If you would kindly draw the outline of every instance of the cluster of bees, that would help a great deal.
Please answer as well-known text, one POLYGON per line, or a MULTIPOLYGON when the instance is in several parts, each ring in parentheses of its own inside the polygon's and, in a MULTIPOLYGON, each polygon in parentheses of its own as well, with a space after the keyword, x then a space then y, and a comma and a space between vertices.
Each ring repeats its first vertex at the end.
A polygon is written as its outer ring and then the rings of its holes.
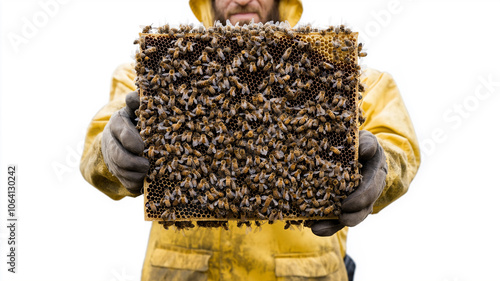
POLYGON ((239 226, 248 225, 253 220, 258 227, 264 220, 270 223, 285 219, 287 228, 294 224, 307 226, 317 219, 336 218, 340 213, 341 202, 361 183, 360 164, 357 160, 358 146, 358 127, 363 120, 358 106, 363 88, 359 81, 360 71, 358 57, 366 55, 357 41, 357 34, 342 26, 320 30, 305 26, 295 29, 284 23, 232 25, 228 22, 225 26, 219 23, 208 29, 184 25, 174 28, 167 25, 156 28, 147 25, 135 43, 140 46, 136 56, 137 85, 141 94, 141 104, 136 112, 137 127, 145 143, 144 155, 152 164, 145 180, 145 219, 160 221, 165 227, 190 228, 196 224, 206 227, 227 227, 227 220, 237 220, 239 226))

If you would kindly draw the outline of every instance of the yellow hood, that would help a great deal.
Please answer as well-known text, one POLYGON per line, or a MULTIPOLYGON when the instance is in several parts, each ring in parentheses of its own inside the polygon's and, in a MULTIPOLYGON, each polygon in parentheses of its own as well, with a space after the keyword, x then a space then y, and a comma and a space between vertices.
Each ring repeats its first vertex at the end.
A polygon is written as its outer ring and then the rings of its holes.
MULTIPOLYGON (((280 0, 279 7, 279 11, 281 21, 287 20, 292 27, 297 24, 303 12, 303 8, 301 0, 280 0)), ((205 27, 213 26, 214 20, 212 5, 212 0, 190 0, 189 3, 192 10, 197 19, 202 22, 205 27)))

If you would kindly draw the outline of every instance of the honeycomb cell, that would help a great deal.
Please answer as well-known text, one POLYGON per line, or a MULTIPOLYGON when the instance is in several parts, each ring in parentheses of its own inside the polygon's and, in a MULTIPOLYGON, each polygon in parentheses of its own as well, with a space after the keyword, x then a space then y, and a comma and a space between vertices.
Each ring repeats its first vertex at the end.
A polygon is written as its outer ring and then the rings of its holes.
POLYGON ((318 30, 308 26, 292 29, 284 23, 223 26, 218 24, 208 29, 186 26, 149 28, 139 35, 135 68, 137 75, 136 83, 141 97, 141 105, 136 112, 138 119, 137 128, 145 143, 144 156, 152 163, 144 182, 145 220, 159 220, 165 227, 194 228, 193 220, 200 227, 227 227, 227 220, 237 220, 239 226, 266 221, 287 220, 287 226, 303 224, 309 227, 314 220, 339 217, 342 200, 355 190, 361 180, 357 158, 359 125, 363 119, 358 105, 360 97, 358 55, 363 49, 357 43, 357 34, 341 26, 318 30))

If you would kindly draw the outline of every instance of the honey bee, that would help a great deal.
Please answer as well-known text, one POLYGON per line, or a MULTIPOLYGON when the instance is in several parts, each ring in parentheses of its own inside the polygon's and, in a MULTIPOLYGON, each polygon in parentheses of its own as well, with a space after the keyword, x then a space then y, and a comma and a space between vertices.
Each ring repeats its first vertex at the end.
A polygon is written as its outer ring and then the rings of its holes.
POLYGON ((176 47, 177 48, 172 49, 172 53, 173 53, 172 57, 175 59, 179 57, 180 52, 180 48, 176 47))
POLYGON ((231 76, 230 78, 229 76, 229 80, 239 89, 242 89, 243 85, 239 82, 237 77, 233 76, 231 76))
POLYGON ((312 198, 311 203, 313 203, 314 207, 319 208, 320 206, 320 204, 316 198, 312 198))
POLYGON ((345 109, 346 105, 347 99, 343 98, 341 98, 337 104, 337 107, 344 107, 345 109))
POLYGON ((244 49, 245 50, 242 50, 240 54, 241 54, 244 62, 245 59, 243 58, 249 58, 250 55, 248 50, 244 49))
POLYGON ((345 179, 343 179, 340 181, 340 185, 339 190, 341 191, 345 191, 346 189, 346 183, 345 179))
POLYGON ((270 62, 269 62, 264 66, 263 70, 264 72, 268 72, 272 67, 272 63, 270 62))
MULTIPOLYGON (((278 127, 279 127, 281 131, 286 132, 288 132, 288 128, 285 126, 283 122, 279 121, 278 123, 278 127)), ((299 132, 298 130, 297 132, 299 132)))
POLYGON ((207 209, 210 211, 214 211, 215 209, 213 204, 209 203, 208 205, 207 203, 207 209))
POLYGON ((263 67, 265 66, 265 62, 263 57, 261 56, 259 56, 257 60, 257 66, 259 67, 263 67))
POLYGON ((175 218, 175 212, 173 212, 169 209, 166 210, 162 213, 161 218, 164 220, 174 220, 175 218))
POLYGON ((157 48, 155 47, 151 47, 147 49, 143 52, 147 55, 149 55, 157 51, 157 48))
POLYGON ((247 174, 249 172, 250 168, 248 165, 243 167, 240 169, 240 174, 247 174))
POLYGON ((178 122, 174 124, 172 124, 172 129, 173 131, 177 131, 178 130, 182 127, 183 123, 179 122, 178 122))
POLYGON ((350 180, 350 176, 348 171, 346 170, 345 169, 342 175, 342 177, 346 180, 350 180))
POLYGON ((219 94, 219 95, 213 98, 213 99, 215 102, 219 102, 225 98, 225 94, 219 94))
POLYGON ((222 150, 217 150, 214 157, 215 157, 215 159, 219 160, 223 158, 225 154, 226 153, 222 150))
MULTIPOLYGON (((219 143, 219 144, 224 142, 225 136, 224 134, 219 134, 214 140, 219 143)), ((217 153, 216 154, 217 156, 217 153)))
POLYGON ((242 94, 250 94, 250 91, 248 86, 247 83, 243 83, 242 86, 242 94))
POLYGON ((262 202, 261 200, 261 196, 258 194, 253 198, 251 198, 255 200, 255 204, 258 206, 260 206, 262 202))
POLYGON ((179 68, 178 71, 183 77, 187 77, 188 76, 187 72, 184 72, 186 71, 182 68, 179 68))
POLYGON ((307 203, 304 203, 300 205, 299 208, 301 211, 302 211, 306 210, 307 207, 307 203))
POLYGON ((256 148, 256 150, 257 154, 266 155, 267 155, 268 148, 266 147, 268 146, 264 146, 264 147, 260 145, 259 144, 256 148))
POLYGON ((192 42, 187 42, 185 48, 187 51, 192 52, 193 52, 193 46, 197 44, 192 42))
POLYGON ((223 60, 225 60, 225 57, 221 48, 217 48, 217 49, 216 51, 218 56, 223 60))
POLYGON ((311 86, 313 81, 312 80, 308 80, 306 83, 306 84, 297 85, 300 86, 298 87, 305 89, 305 90, 309 90, 311 86))
POLYGON ((151 81, 151 85, 152 84, 160 85, 161 84, 160 75, 156 74, 151 81))
POLYGON ((158 153, 155 149, 154 146, 150 146, 147 151, 148 156, 149 158, 153 158, 154 156, 154 155, 158 153))
POLYGON ((182 136, 181 140, 184 141, 191 142, 192 138, 192 131, 184 131, 182 135, 182 136))
POLYGON ((230 87, 229 81, 228 78, 225 77, 223 78, 221 83, 219 83, 219 88, 224 89, 229 89, 230 87))
POLYGON ((171 201, 170 201, 174 196, 170 194, 170 191, 169 193, 167 189, 165 196, 161 201, 160 203, 164 205, 168 208, 172 207, 171 206, 171 201))
MULTIPOLYGON (((206 62, 204 63, 210 62, 209 58, 208 57, 208 53, 205 51, 204 50, 198 59, 199 60, 202 62, 206 62)), ((174 54, 174 58, 176 58, 175 56, 174 54)))
POLYGON ((249 72, 255 72, 257 71, 257 67, 255 63, 256 62, 251 62, 248 64, 249 72))
POLYGON ((239 56, 235 56, 233 59, 233 61, 231 65, 232 67, 236 68, 241 66, 242 62, 239 56))
POLYGON ((353 44, 351 40, 345 39, 344 42, 347 47, 352 47, 353 44))
POLYGON ((274 103, 273 104, 272 102, 271 107, 274 113, 279 114, 283 113, 282 112, 280 108, 282 107, 278 104, 278 105, 274 103))
POLYGON ((222 107, 222 109, 227 110, 229 109, 229 105, 230 101, 228 100, 224 100, 222 107))
POLYGON ((203 70, 202 66, 198 66, 194 68, 193 67, 192 74, 204 75, 203 74, 203 70))
MULTIPOLYGON (((285 75, 284 77, 288 74, 293 72, 293 66, 289 63, 287 62, 284 68, 282 68, 279 70, 280 74, 285 75)), ((284 79, 285 81, 289 79, 289 75, 287 79, 284 79)), ((279 80, 281 78, 278 78, 278 82, 279 80)))
POLYGON ((160 166, 162 167, 160 168, 158 174, 160 177, 164 175, 165 175, 167 168, 169 168, 169 167, 168 163, 167 165, 160 166))
POLYGON ((166 161, 166 158, 164 157, 162 157, 158 159, 155 163, 156 166, 158 166, 162 164, 166 161))
POLYGON ((321 64, 322 67, 327 70, 333 70, 334 68, 334 66, 328 63, 323 61, 321 64))
POLYGON ((242 125, 242 129, 243 133, 245 131, 250 131, 251 129, 251 128, 248 123, 247 121, 243 121, 242 125))
POLYGON ((220 198, 224 197, 224 193, 217 190, 213 187, 210 190, 210 191, 215 198, 220 198))
POLYGON ((149 99, 147 105, 147 109, 152 110, 154 109, 154 101, 153 99, 149 99))
POLYGON ((246 207, 250 206, 249 196, 247 195, 245 195, 242 200, 240 206, 241 207, 246 206, 246 207))
POLYGON ((357 47, 358 52, 361 52, 363 48, 363 43, 359 43, 357 47))
POLYGON ((271 85, 278 81, 278 80, 275 73, 273 72, 272 71, 269 75, 269 85, 271 85))
POLYGON ((273 197, 274 196, 270 195, 266 197, 263 208, 261 209, 261 213, 267 213, 268 208, 272 202, 273 201, 273 197))
POLYGON ((204 109, 206 109, 200 104, 198 104, 194 111, 195 115, 198 116, 205 115, 206 113, 204 109))
POLYGON ((173 42, 175 41, 174 45, 180 48, 184 47, 183 46, 182 43, 184 40, 184 38, 178 38, 177 40, 171 41, 173 42))
POLYGON ((179 200, 180 204, 181 204, 183 205, 188 204, 189 200, 188 200, 186 195, 184 194, 182 194, 179 200))
POLYGON ((155 116, 153 116, 147 120, 146 123, 147 126, 150 126, 156 121, 157 117, 155 116))
POLYGON ((306 125, 302 125, 296 128, 296 132, 298 133, 302 132, 307 129, 307 126, 306 125))
POLYGON ((289 47, 289 48, 285 50, 284 54, 282 56, 282 60, 286 61, 287 59, 288 61, 289 56, 290 56, 293 49, 291 48, 293 47, 289 47))
POLYGON ((199 203, 203 206, 207 204, 206 197, 201 196, 203 195, 199 195, 196 197, 199 203))
POLYGON ((155 204, 151 199, 148 203, 152 213, 153 211, 154 213, 157 212, 157 209, 155 204))
POLYGON ((273 209, 270 214, 269 217, 269 224, 273 224, 275 220, 277 220, 278 215, 278 211, 275 209, 273 209))
POLYGON ((204 146, 209 146, 209 143, 206 135, 205 134, 201 134, 200 136, 199 143, 206 145, 204 146))
POLYGON ((350 48, 346 46, 342 47, 341 46, 341 51, 346 52, 350 50, 352 48, 350 48))
POLYGON ((355 175, 351 175, 351 182, 352 180, 355 184, 355 188, 356 187, 359 185, 359 181, 362 179, 362 175, 360 174, 353 174, 355 175))
POLYGON ((319 102, 323 102, 325 100, 325 96, 326 92, 324 91, 320 91, 318 95, 317 95, 315 99, 319 102))
POLYGON ((233 204, 231 204, 229 208, 230 208, 231 212, 233 212, 234 215, 235 213, 235 215, 239 213, 239 209, 233 204))
POLYGON ((327 122, 324 124, 324 128, 325 132, 331 132, 332 130, 331 123, 327 122))
POLYGON ((317 150, 317 148, 315 147, 311 148, 307 153, 307 155, 312 156, 316 154, 317 150))
POLYGON ((211 42, 210 42, 213 47, 218 46, 218 40, 216 36, 213 36, 211 42))
POLYGON ((333 120, 337 119, 336 118, 335 111, 334 113, 331 109, 327 109, 329 110, 326 110, 327 115, 333 120))
POLYGON ((316 116, 322 116, 326 114, 326 112, 321 105, 322 104, 316 104, 316 114, 317 112, 316 116))
POLYGON ((239 35, 234 38, 232 38, 232 40, 236 40, 238 45, 238 46, 242 47, 245 42, 245 41, 241 35, 239 35))

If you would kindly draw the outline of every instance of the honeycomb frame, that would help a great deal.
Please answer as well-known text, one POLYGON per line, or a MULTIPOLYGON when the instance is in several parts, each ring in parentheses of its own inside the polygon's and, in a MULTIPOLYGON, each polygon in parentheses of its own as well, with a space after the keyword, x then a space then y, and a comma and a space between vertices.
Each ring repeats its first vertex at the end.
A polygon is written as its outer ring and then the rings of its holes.
POLYGON ((144 181, 144 197, 145 221, 162 221, 165 226, 192 227, 195 220, 201 226, 224 226, 228 220, 238 220, 240 225, 249 221, 268 221, 283 220, 298 224, 314 220, 339 218, 341 201, 355 190, 361 179, 358 157, 359 124, 363 121, 359 106, 362 88, 359 83, 360 69, 357 57, 365 55, 357 41, 358 34, 342 26, 319 30, 308 26, 292 29, 285 23, 250 24, 242 26, 222 25, 217 23, 211 28, 184 26, 173 28, 167 25, 159 28, 146 27, 135 42, 139 45, 135 67, 141 102, 137 112, 137 127, 145 143, 144 155, 150 162, 150 169, 144 181))

